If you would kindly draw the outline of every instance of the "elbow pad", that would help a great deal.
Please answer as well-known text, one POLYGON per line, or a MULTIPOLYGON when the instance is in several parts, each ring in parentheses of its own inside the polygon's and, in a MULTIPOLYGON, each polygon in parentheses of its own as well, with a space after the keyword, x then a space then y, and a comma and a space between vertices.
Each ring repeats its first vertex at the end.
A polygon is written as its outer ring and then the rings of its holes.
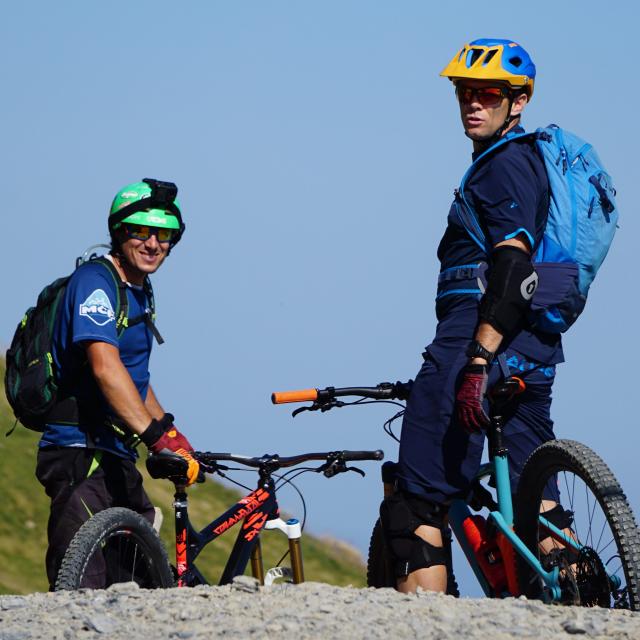
POLYGON ((481 320, 487 322, 503 335, 508 335, 514 332, 518 327, 523 315, 528 309, 538 285, 538 277, 533 267, 530 256, 520 249, 510 246, 502 246, 495 249, 491 257, 492 262, 488 276, 487 289, 480 303, 479 314, 481 320))

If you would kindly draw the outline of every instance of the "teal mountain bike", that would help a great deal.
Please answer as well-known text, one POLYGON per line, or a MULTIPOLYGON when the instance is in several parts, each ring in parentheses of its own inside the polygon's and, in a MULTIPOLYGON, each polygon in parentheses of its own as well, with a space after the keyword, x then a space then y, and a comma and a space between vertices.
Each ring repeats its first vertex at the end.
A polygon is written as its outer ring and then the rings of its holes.
MULTIPOLYGON (((525 596, 553 603, 640 610, 640 534, 626 496, 611 470, 599 456, 584 444, 570 440, 552 440, 540 446, 531 454, 523 468, 516 496, 511 491, 506 447, 503 441, 503 410, 526 386, 517 376, 511 376, 494 385, 490 392, 491 404, 490 426, 487 431, 489 462, 482 466, 474 482, 469 500, 454 500, 450 506, 447 526, 443 532, 444 545, 450 547, 452 533, 460 545, 484 593, 489 597, 525 596), (543 495, 547 483, 556 483, 560 493, 560 505, 544 500, 543 495)), ((326 411, 334 408, 382 401, 405 406, 398 402, 409 398, 410 383, 382 383, 374 387, 363 387, 312 389, 272 394, 273 403, 312 401, 311 405, 295 409, 294 415, 306 410, 326 411), (359 398, 349 402, 339 399, 349 396, 359 398)), ((396 582, 379 519, 373 528, 368 555, 368 585, 375 587, 396 587, 396 582)), ((388 462, 381 466, 385 496, 395 491, 396 463, 388 462)), ((448 594, 459 595, 450 561, 448 571, 448 594)), ((403 414, 402 409, 384 424, 385 431, 397 440, 392 428, 392 422, 403 414)))

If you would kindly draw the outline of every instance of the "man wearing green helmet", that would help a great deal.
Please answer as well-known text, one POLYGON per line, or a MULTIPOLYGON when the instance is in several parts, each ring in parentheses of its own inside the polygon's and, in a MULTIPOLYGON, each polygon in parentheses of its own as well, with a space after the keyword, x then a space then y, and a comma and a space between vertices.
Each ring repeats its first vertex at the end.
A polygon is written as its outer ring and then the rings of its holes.
MULTIPOLYGON (((199 474, 199 465, 192 456, 193 448, 173 423, 173 416, 164 411, 149 382, 149 361, 153 339, 163 342, 154 324, 154 305, 149 275, 157 271, 185 231, 177 199, 177 187, 172 183, 146 179, 120 189, 113 202, 108 221, 112 251, 103 258, 86 262, 73 273, 65 290, 54 328, 52 353, 59 383, 57 403, 47 417, 46 425, 40 442, 36 474, 52 501, 48 527, 47 574, 53 589, 63 555, 75 532, 94 513, 113 506, 127 506, 153 521, 154 509, 142 486, 142 479, 135 466, 137 455, 135 447, 141 440, 151 452, 176 457, 185 465, 188 484, 195 482, 199 474)), ((102 586, 98 575, 95 586, 102 586)))
MULTIPOLYGON (((560 334, 544 334, 527 324, 526 315, 538 282, 531 260, 541 241, 549 210, 549 184, 544 165, 531 138, 514 139, 483 157, 489 149, 522 130, 519 119, 532 95, 536 68, 526 51, 512 40, 479 39, 462 46, 441 74, 452 81, 465 135, 472 140, 475 169, 463 178, 464 192, 457 191, 438 250, 441 267, 436 300, 437 330, 433 341, 423 353, 424 362, 415 379, 403 418, 397 479, 397 492, 383 501, 380 511, 385 538, 394 560, 398 590, 414 591, 419 587, 442 592, 448 588, 447 513, 451 500, 467 497, 481 461, 484 444, 484 429, 488 424, 486 389, 502 376, 514 371, 526 380, 527 392, 518 400, 505 421, 504 437, 509 450, 509 465, 513 492, 526 457, 540 444, 554 438, 550 407, 555 365, 563 361, 560 334), (487 241, 481 242, 468 231, 465 207, 471 202, 487 241)), ((558 502, 557 488, 549 487, 546 497, 551 503, 558 502)))

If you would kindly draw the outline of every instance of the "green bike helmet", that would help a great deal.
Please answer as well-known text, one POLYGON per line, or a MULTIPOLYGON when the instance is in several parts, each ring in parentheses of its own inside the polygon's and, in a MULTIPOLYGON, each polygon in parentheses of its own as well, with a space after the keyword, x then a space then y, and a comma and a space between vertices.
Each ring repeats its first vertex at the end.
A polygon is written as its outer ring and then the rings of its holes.
POLYGON ((108 220, 109 231, 111 235, 124 223, 134 224, 173 229, 178 230, 170 246, 177 244, 186 228, 182 218, 180 209, 176 198, 178 190, 174 183, 145 178, 142 182, 132 183, 122 188, 116 195, 112 203, 108 220))

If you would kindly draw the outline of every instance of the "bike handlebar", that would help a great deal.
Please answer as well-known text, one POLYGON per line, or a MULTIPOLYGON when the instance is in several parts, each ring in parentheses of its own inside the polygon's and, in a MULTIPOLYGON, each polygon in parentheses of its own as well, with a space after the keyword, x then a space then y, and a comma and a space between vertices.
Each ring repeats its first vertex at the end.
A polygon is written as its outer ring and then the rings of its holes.
POLYGON ((309 461, 341 460, 345 462, 363 460, 382 460, 384 456, 383 450, 367 451, 354 451, 344 450, 342 451, 307 453, 299 454, 294 456, 282 457, 277 454, 266 454, 260 457, 253 457, 229 453, 195 452, 194 456, 197 460, 210 465, 220 461, 226 461, 235 462, 250 467, 257 468, 268 466, 275 469, 291 467, 309 461))
POLYGON ((395 383, 383 382, 374 387, 349 387, 341 388, 329 387, 322 389, 313 389, 279 392, 272 393, 271 400, 273 404, 279 404, 311 401, 321 403, 328 402, 337 397, 352 396, 357 396, 379 400, 391 400, 395 399, 406 400, 409 395, 412 381, 404 383, 399 381, 395 383))

